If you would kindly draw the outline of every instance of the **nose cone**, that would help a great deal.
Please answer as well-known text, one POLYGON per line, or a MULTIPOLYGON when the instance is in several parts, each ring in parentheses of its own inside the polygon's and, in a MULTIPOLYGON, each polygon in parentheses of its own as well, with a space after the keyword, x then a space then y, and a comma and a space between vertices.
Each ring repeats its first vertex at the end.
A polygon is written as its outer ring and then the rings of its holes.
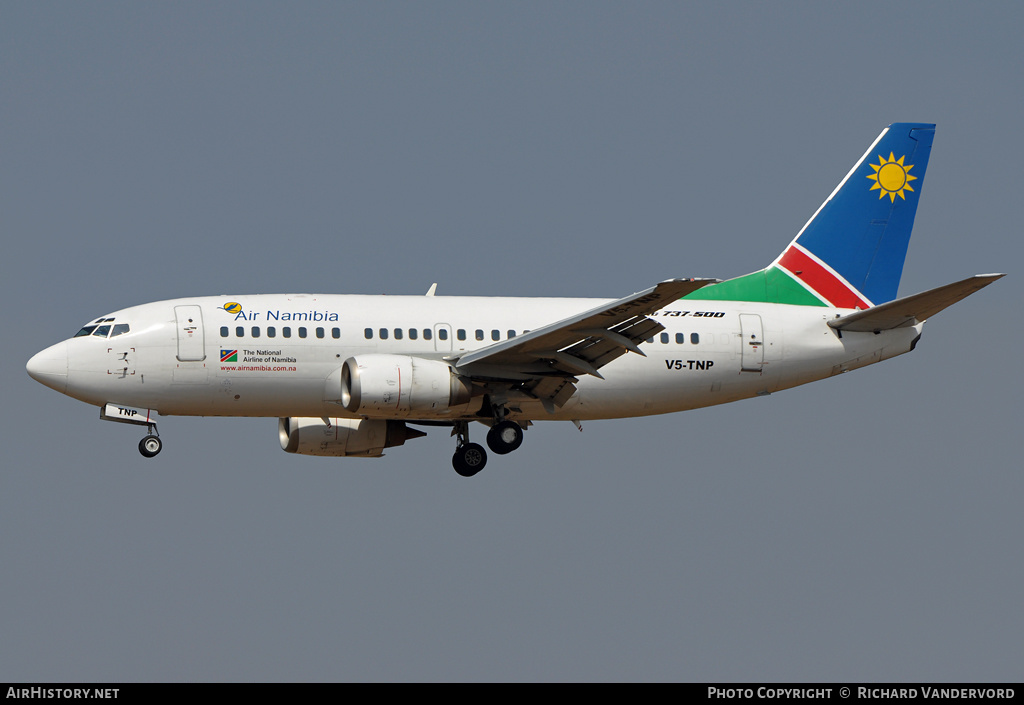
POLYGON ((26 367, 28 374, 37 381, 61 393, 65 393, 67 387, 68 363, 67 342, 64 341, 43 350, 35 355, 27 362, 26 367))

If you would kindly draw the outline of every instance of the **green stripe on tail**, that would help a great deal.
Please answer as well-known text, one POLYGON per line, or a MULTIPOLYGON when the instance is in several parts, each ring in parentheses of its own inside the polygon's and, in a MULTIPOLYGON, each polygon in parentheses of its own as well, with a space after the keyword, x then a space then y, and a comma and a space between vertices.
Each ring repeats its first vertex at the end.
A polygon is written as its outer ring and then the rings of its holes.
POLYGON ((765 303, 775 303, 824 307, 828 305, 776 267, 772 266, 764 270, 701 288, 682 298, 689 300, 739 301, 765 303))

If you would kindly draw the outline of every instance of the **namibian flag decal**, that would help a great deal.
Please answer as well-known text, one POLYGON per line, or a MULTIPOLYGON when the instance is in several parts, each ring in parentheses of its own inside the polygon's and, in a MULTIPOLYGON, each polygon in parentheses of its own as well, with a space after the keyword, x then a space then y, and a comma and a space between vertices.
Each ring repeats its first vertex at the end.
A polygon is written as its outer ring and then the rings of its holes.
POLYGON ((237 349, 233 350, 223 350, 223 348, 220 352, 221 356, 221 362, 237 362, 237 356, 238 352, 237 349))

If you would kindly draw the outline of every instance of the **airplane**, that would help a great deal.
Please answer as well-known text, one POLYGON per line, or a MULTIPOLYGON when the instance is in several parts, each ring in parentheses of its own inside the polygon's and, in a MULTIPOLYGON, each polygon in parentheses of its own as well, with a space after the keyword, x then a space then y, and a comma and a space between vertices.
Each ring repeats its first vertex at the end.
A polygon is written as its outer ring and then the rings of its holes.
POLYGON ((731 279, 677 278, 619 299, 474 297, 437 296, 435 283, 425 296, 268 294, 183 298, 133 306, 95 318, 70 338, 38 352, 26 363, 29 376, 54 390, 100 408, 101 419, 148 427, 138 446, 143 457, 155 457, 163 446, 155 424, 163 416, 277 417, 280 447, 287 452, 318 456, 380 457, 386 449, 425 435, 424 428, 445 427, 457 440, 452 465, 460 476, 475 476, 487 463, 487 450, 470 440, 471 421, 486 426, 486 445, 496 455, 510 454, 522 445, 525 431, 536 421, 611 419, 677 412, 762 396, 873 364, 916 349, 925 320, 1005 275, 982 274, 904 298, 896 297, 934 135, 934 123, 894 123, 885 128, 780 255, 764 269, 731 279))

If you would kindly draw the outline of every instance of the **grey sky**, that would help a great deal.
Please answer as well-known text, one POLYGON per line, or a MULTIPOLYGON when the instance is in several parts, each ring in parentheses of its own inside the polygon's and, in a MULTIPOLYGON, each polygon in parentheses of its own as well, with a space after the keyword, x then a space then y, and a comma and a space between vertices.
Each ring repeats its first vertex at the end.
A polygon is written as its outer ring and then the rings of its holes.
POLYGON ((4 230, 3 472, 0 476, 0 680, 879 680, 1021 680, 1022 490, 1019 454, 1022 337, 1012 305, 1021 302, 1021 3, 101 3, 15 3, 0 9, 0 209, 4 230), (375 460, 306 458, 279 451, 275 420, 169 418, 160 425, 166 449, 151 462, 140 458, 137 429, 99 421, 97 410, 46 389, 24 374, 26 359, 102 313, 134 304, 178 296, 292 291, 417 294, 439 281, 439 293, 619 297, 672 276, 736 277, 773 260, 886 123, 936 121, 937 135, 901 288, 904 295, 986 271, 1011 275, 932 320, 916 352, 849 375, 756 400, 673 416, 613 422, 538 424, 515 455, 496 458, 472 481, 451 470, 452 440, 438 431, 375 460))

